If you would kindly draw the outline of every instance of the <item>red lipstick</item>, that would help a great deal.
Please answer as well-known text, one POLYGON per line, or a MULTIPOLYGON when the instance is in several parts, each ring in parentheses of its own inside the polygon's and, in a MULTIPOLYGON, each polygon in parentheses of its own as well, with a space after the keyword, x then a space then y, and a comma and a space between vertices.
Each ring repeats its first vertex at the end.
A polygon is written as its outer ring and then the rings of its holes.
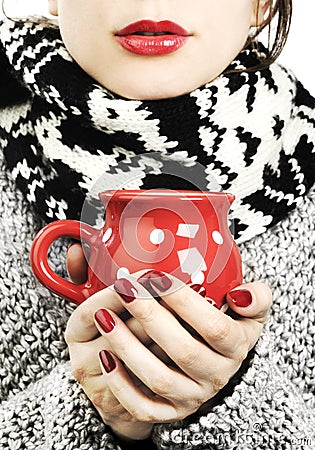
POLYGON ((173 22, 165 20, 166 21, 155 22, 151 20, 142 20, 131 24, 119 31, 115 32, 115 39, 124 49, 132 53, 149 56, 169 54, 176 51, 184 45, 190 36, 186 30, 177 24, 173 22))

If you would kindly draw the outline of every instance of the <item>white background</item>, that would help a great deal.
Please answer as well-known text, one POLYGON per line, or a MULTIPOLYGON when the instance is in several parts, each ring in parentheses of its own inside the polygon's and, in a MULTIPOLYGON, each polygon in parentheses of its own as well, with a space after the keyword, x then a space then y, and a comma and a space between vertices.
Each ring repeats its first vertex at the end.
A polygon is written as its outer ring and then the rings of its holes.
MULTIPOLYGON (((304 85, 315 97, 315 48, 315 0, 293 0, 293 18, 291 32, 289 39, 283 53, 279 59, 281 63, 292 69, 304 85)), ((6 0, 8 5, 7 10, 10 14, 17 15, 24 15, 28 13, 46 14, 48 0, 6 0)))

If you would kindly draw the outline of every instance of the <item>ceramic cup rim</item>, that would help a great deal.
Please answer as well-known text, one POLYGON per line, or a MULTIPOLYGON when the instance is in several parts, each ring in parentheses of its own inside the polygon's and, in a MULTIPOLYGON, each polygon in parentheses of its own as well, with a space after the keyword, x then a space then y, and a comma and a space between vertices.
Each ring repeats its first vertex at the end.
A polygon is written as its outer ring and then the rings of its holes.
POLYGON ((134 200, 138 197, 142 200, 157 198, 163 199, 164 198, 181 198, 191 200, 199 200, 206 199, 210 197, 227 197, 234 200, 235 196, 229 192, 215 191, 182 190, 160 189, 137 189, 127 190, 122 189, 118 190, 106 190, 99 193, 99 199, 109 199, 115 197, 115 199, 124 200, 134 200))

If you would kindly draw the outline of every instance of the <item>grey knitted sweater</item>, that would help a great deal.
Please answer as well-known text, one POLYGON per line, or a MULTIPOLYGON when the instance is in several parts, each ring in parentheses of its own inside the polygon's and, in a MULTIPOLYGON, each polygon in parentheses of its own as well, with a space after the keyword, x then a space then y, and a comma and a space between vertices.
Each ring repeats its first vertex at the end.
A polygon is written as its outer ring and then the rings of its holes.
MULTIPOLYGON (((247 361, 247 367, 235 377, 224 398, 206 414, 183 422, 155 426, 153 437, 158 449, 312 449, 315 444, 314 389, 314 342, 315 338, 314 295, 314 242, 315 194, 310 192, 304 203, 287 218, 263 234, 240 246, 244 264, 245 280, 266 280, 275 294, 270 318, 254 351, 247 361)), ((37 449, 79 450, 120 449, 119 444, 111 432, 101 421, 96 412, 71 374, 67 348, 63 337, 66 323, 73 308, 68 302, 56 297, 39 285, 32 274, 29 263, 29 253, 32 239, 41 224, 36 222, 26 202, 1 164, 0 181, 0 230, 1 236, 0 259, 0 347, 1 402, 0 417, 0 449, 37 449)), ((61 244, 55 248, 51 258, 56 270, 63 270, 57 266, 65 247, 61 244)))
MULTIPOLYGON (((272 227, 264 228, 263 233, 244 242, 240 246, 244 267, 244 281, 262 280, 267 282, 273 291, 274 299, 270 317, 257 344, 239 371, 205 413, 195 415, 181 422, 155 426, 152 438, 158 449, 209 449, 273 450, 310 449, 315 447, 314 383, 315 367, 315 306, 314 243, 315 195, 313 189, 305 197, 299 180, 309 181, 314 178, 314 169, 311 165, 312 148, 304 135, 292 132, 286 140, 286 145, 297 139, 297 148, 281 157, 282 164, 274 177, 275 189, 269 192, 273 209, 280 204, 276 189, 285 187, 290 199, 300 197, 299 206, 272 227), (304 177, 296 171, 298 160, 304 177), (280 172, 282 185, 277 187, 280 172), (290 174, 292 183, 287 183, 290 174)), ((29 264, 29 253, 33 238, 43 224, 36 217, 1 160, 0 165, 0 373, 1 404, 0 411, 0 449, 59 450, 86 450, 121 449, 120 444, 109 428, 104 424, 78 384, 71 375, 68 351, 64 338, 66 323, 74 307, 64 300, 53 295, 36 281, 29 264)), ((19 122, 16 129, 12 104, 25 96, 25 90, 11 78, 2 76, 0 83, 0 107, 5 107, 11 124, 0 123, 4 131, 0 143, 0 159, 4 149, 14 160, 18 148, 23 152, 26 144, 33 149, 33 128, 29 126, 26 105, 20 107, 19 122), (10 135, 16 140, 14 148, 8 145, 10 135)), ((60 242, 51 251, 51 263, 57 272, 64 272, 65 243, 60 242)), ((22 42, 25 30, 16 28, 14 32, 8 31, 3 34, 11 56, 17 42, 22 42)), ((276 122, 268 125, 273 131, 268 142, 273 152, 284 122, 276 115, 276 122)), ((303 107, 298 109, 293 131, 302 123, 314 131, 314 118, 306 115, 303 107)), ((33 67, 32 41, 26 42, 24 58, 28 61, 23 74, 29 76, 29 66, 37 75, 40 71, 33 67)), ((255 205, 260 198, 260 210, 269 215, 269 205, 257 189, 252 209, 256 215, 255 205)), ((241 129, 233 137, 239 144, 229 148, 242 149, 248 133, 241 129)), ((47 133, 46 124, 42 128, 44 137, 52 142, 52 149, 57 148, 56 132, 47 133)), ((21 176, 35 173, 32 165, 26 166, 15 161, 21 176)), ((250 151, 245 153, 246 166, 261 160, 250 151)), ((63 44, 56 39, 52 52, 64 54, 63 44)), ((297 107, 305 106, 303 90, 298 88, 297 107)), ((48 82, 49 92, 43 91, 49 101, 57 95, 48 82)), ((47 61, 57 61, 55 55, 45 59, 46 66, 40 61, 41 70, 48 66, 47 61)), ((20 67, 21 57, 15 54, 12 64, 20 67)), ((241 79, 238 86, 229 85, 233 94, 244 84, 241 79)), ((40 114, 40 102, 36 102, 32 111, 40 114)), ((111 109, 110 119, 114 120, 120 117, 111 109)), ((8 63, 0 55, 0 69, 8 63)), ((266 75, 267 85, 271 90, 275 87, 266 75)), ((40 186, 40 180, 36 180, 28 186, 40 186)), ((262 147, 258 154, 263 158, 266 151, 262 147)), ((285 98, 293 95, 293 90, 288 89, 285 98)), ((219 128, 218 143, 223 139, 219 128)), ((78 110, 72 107, 71 112, 77 115, 78 110)), ((308 103, 307 110, 313 108, 313 103, 308 103)), ((282 76, 285 70, 275 69, 282 76)), ((261 143, 268 141, 263 135, 261 143)), ((247 101, 251 107, 252 96, 247 101)))

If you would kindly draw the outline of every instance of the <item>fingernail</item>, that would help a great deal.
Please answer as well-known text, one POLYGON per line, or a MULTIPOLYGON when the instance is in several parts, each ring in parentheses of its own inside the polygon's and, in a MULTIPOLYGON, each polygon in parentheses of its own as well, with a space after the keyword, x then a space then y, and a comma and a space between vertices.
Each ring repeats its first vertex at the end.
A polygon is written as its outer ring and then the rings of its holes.
POLYGON ((134 286, 128 279, 122 278, 117 280, 114 284, 114 287, 115 291, 119 294, 126 303, 130 303, 135 300, 136 296, 137 298, 138 291, 134 286))
POLYGON ((196 292, 203 297, 206 297, 206 291, 205 287, 199 284, 193 284, 189 287, 192 289, 196 292))
POLYGON ((99 352, 99 357, 103 367, 106 372, 106 373, 110 373, 112 371, 116 368, 116 364, 111 354, 106 350, 103 350, 99 352))
POLYGON ((248 307, 252 302, 252 296, 250 291, 243 289, 240 289, 229 292, 227 295, 227 299, 232 301, 237 307, 248 307))
POLYGON ((144 274, 140 277, 139 277, 138 281, 145 286, 146 280, 148 280, 150 284, 157 288, 159 291, 164 292, 168 290, 172 285, 172 280, 163 273, 159 271, 155 270, 150 270, 144 274))
POLYGON ((148 272, 139 277, 137 280, 150 294, 150 295, 158 301, 161 301, 162 299, 153 288, 150 283, 149 276, 148 274, 152 271, 148 272))
POLYGON ((100 327, 107 333, 108 333, 113 330, 115 326, 115 322, 113 318, 108 311, 104 309, 99 309, 95 314, 95 318, 100 327))
POLYGON ((154 270, 150 269, 152 270, 150 270, 146 272, 137 279, 137 281, 143 285, 149 282, 151 275, 158 274, 155 276, 161 276, 165 275, 161 272, 154 270))
POLYGON ((139 283, 145 288, 150 291, 152 290, 152 287, 150 285, 149 278, 145 276, 147 275, 145 274, 141 276, 137 279, 138 284, 139 283))

